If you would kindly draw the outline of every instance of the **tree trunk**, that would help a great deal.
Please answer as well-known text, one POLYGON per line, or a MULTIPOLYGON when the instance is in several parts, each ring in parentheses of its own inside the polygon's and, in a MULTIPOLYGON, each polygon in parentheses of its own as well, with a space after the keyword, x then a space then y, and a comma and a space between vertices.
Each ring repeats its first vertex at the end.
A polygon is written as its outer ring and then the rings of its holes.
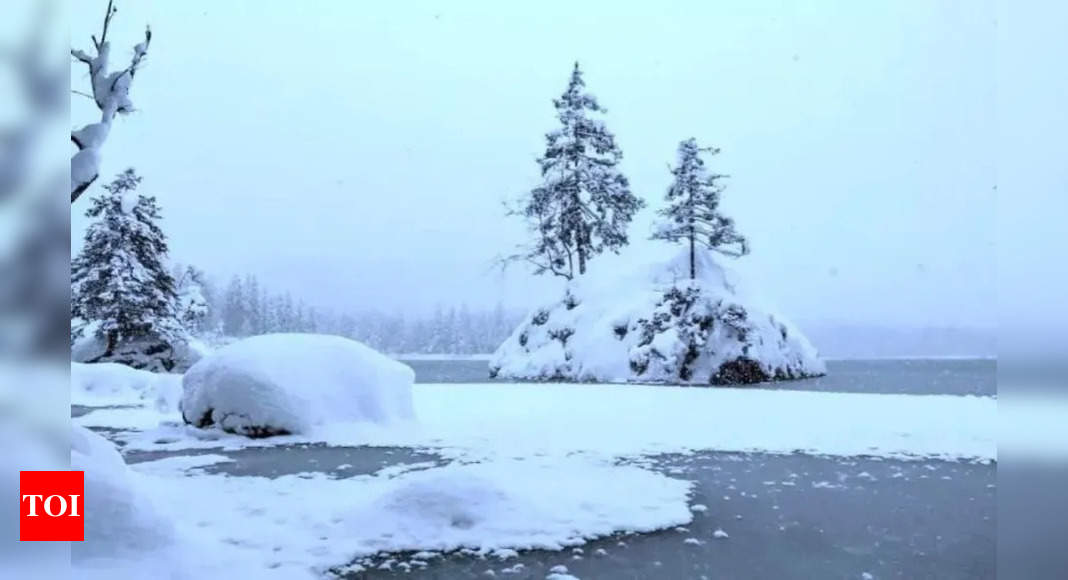
POLYGON ((691 227, 689 239, 689 248, 690 270, 690 279, 694 281, 696 273, 695 260, 695 235, 691 227))
POLYGON ((105 357, 109 357, 114 354, 114 350, 117 345, 117 331, 109 331, 107 334, 107 339, 106 350, 104 354, 105 357))
POLYGON ((588 257, 589 247, 590 247, 589 242, 590 237, 587 224, 582 224, 579 229, 577 240, 577 247, 579 267, 579 274, 584 275, 586 271, 586 265, 588 257))

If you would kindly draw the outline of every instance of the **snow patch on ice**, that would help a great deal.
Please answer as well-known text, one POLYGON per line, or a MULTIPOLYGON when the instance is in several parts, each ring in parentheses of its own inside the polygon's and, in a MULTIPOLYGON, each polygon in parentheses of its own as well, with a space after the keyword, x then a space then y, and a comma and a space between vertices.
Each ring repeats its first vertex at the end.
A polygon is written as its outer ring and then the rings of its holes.
POLYGON ((345 515, 344 520, 355 525, 350 532, 364 537, 363 546, 381 551, 426 550, 451 550, 466 546, 483 550, 516 549, 559 549, 618 531, 650 531, 691 521, 692 516, 684 505, 692 484, 633 467, 604 465, 583 461, 562 459, 557 461, 501 461, 468 465, 453 464, 440 468, 408 473, 400 479, 400 484, 369 504, 345 515))
MULTIPOLYGON (((434 553, 466 548, 488 555, 514 554, 516 549, 559 549, 613 533, 652 531, 691 521, 686 505, 692 484, 641 469, 573 458, 510 460, 479 464, 454 464, 391 478, 368 476, 334 480, 325 474, 292 475, 275 478, 190 474, 183 478, 136 474, 170 520, 182 522, 182 539, 163 555, 148 552, 128 558, 97 562, 94 566, 100 577, 139 577, 156 556, 184 562, 166 570, 179 578, 250 577, 261 578, 316 577, 363 557, 392 552, 420 551, 425 558, 402 564, 388 560, 375 564, 395 568, 432 558, 434 553)), ((89 525, 100 525, 95 515, 87 511, 89 525)))

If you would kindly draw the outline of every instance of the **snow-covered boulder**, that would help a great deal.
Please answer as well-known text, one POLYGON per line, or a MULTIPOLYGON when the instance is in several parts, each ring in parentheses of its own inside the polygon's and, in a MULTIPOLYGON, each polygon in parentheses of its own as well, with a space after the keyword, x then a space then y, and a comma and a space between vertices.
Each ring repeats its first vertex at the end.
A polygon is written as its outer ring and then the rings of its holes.
POLYGON ((71 470, 84 471, 84 542, 71 542, 71 560, 75 562, 96 558, 117 558, 141 556, 147 551, 162 547, 172 542, 175 534, 173 523, 158 511, 144 490, 141 476, 130 471, 115 446, 99 435, 79 426, 73 426, 71 433, 71 470))
POLYGON ((252 337, 227 345, 194 365, 184 376, 180 408, 186 422, 201 428, 216 426, 226 431, 254 437, 306 432, 311 426, 332 422, 364 422, 381 423, 413 419, 412 392, 414 373, 408 366, 393 360, 358 342, 343 337, 309 334, 273 334, 252 337))
POLYGON ((167 412, 175 409, 180 395, 181 376, 176 374, 154 373, 115 363, 103 363, 87 364, 72 362, 70 368, 70 402, 75 405, 96 406, 125 405, 138 405, 153 406, 160 411, 167 412))
POLYGON ((632 255, 604 255, 587 275, 569 284, 560 300, 533 311, 498 349, 490 362, 490 376, 534 380, 708 384, 736 384, 800 378, 825 374, 825 367, 816 350, 799 331, 740 287, 736 274, 722 266, 710 252, 699 249, 696 255, 696 280, 689 280, 690 252, 673 250, 652 260, 652 265, 635 265, 632 255))

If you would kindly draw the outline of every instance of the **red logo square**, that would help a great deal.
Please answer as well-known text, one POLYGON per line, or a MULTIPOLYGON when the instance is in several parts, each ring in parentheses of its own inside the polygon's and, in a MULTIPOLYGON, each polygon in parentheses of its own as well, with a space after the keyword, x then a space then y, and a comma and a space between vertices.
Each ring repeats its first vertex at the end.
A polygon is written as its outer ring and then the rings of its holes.
POLYGON ((84 473, 80 471, 20 471, 20 541, 84 541, 84 473))

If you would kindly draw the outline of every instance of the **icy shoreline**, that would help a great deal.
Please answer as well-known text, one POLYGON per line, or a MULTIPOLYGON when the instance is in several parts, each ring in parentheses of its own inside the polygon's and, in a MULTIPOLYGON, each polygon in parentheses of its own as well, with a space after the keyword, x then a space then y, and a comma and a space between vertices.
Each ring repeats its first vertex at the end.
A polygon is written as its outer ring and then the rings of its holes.
POLYGON ((131 449, 160 450, 281 445, 299 442, 323 442, 334 445, 362 445, 447 448, 451 454, 480 458, 511 454, 580 452, 611 456, 702 450, 802 453, 838 456, 926 457, 985 461, 996 460, 997 400, 991 397, 943 395, 900 395, 771 390, 748 387, 711 389, 667 386, 564 384, 427 384, 415 384, 413 392, 417 424, 386 426, 336 423, 325 425, 302 436, 286 436, 254 441, 213 430, 196 430, 183 425, 178 415, 147 408, 104 408, 72 420, 79 425, 127 430, 115 435, 131 449))

